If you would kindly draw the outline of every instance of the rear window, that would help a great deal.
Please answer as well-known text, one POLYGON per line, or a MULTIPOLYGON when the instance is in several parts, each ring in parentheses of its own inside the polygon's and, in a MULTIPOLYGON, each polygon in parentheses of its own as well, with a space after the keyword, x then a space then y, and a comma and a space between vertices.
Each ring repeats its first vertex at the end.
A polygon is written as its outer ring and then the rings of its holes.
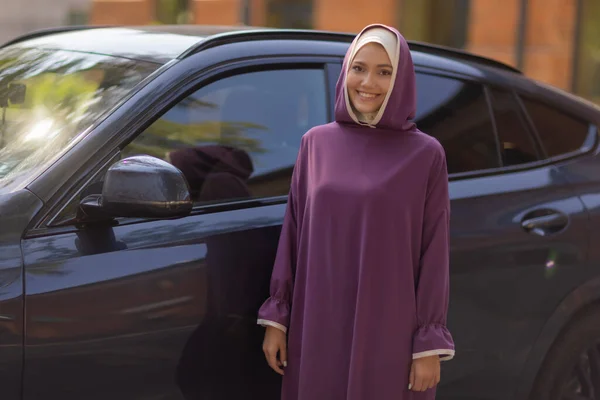
POLYGON ((444 146, 447 158, 447 167, 450 174, 487 170, 499 167, 498 151, 491 117, 483 86, 477 83, 468 82, 457 79, 426 74, 418 72, 416 76, 417 92, 417 113, 415 120, 419 129, 437 139, 444 146))
POLYGON ((548 157, 554 157, 573 152, 579 150, 584 144, 588 135, 590 124, 584 120, 567 114, 554 107, 549 106, 542 103, 525 97, 521 97, 528 114, 537 131, 548 157))

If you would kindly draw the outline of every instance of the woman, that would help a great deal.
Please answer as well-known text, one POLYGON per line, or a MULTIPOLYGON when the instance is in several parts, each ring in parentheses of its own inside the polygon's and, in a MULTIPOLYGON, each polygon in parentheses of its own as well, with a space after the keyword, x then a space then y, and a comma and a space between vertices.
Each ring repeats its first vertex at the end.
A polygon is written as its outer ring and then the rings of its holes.
POLYGON ((266 327, 263 349, 271 367, 284 376, 282 394, 283 400, 338 400, 433 399, 440 374, 440 361, 454 357, 454 344, 446 325, 449 288, 449 200, 445 153, 438 141, 419 131, 411 120, 415 117, 416 97, 414 68, 406 40, 395 29, 381 25, 369 25, 355 38, 346 56, 336 90, 335 122, 313 128, 303 136, 294 173, 271 282, 271 296, 260 309, 258 323, 266 327))

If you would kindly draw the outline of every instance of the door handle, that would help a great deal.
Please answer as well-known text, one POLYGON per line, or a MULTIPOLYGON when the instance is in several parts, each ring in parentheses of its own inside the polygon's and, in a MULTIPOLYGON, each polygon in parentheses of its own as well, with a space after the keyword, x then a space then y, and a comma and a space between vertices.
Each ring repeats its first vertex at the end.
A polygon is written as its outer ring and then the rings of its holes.
POLYGON ((532 217, 525 217, 521 223, 522 228, 527 232, 536 234, 540 236, 545 236, 562 231, 567 225, 569 221, 568 216, 562 213, 554 211, 550 214, 532 217))

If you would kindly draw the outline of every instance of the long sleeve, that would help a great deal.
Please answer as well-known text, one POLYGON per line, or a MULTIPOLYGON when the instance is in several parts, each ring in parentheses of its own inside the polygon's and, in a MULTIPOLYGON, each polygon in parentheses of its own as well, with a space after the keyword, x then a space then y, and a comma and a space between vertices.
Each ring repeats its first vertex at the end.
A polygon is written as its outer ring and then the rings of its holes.
POLYGON ((259 310, 257 324, 264 326, 273 326, 287 333, 287 329, 289 325, 291 303, 293 288, 293 272, 295 268, 297 253, 298 226, 297 221, 298 187, 299 176, 302 168, 301 164, 304 142, 303 138, 292 176, 290 189, 275 260, 270 283, 270 296, 263 304, 259 310))
POLYGON ((440 145, 430 171, 425 205, 421 244, 421 254, 416 295, 418 328, 413 336, 413 359, 436 355, 440 356, 440 360, 449 360, 453 358, 455 353, 453 339, 446 325, 449 296, 449 235, 450 205, 448 187, 448 178, 445 155, 440 145))
POLYGON ((292 272, 296 257, 296 253, 297 225, 295 217, 295 195, 292 189, 288 196, 288 201, 283 223, 276 256, 271 278, 270 289, 270 296, 263 304, 259 310, 257 323, 263 326, 273 326, 287 332, 287 328, 289 324, 291 299, 293 287, 293 277, 292 272))

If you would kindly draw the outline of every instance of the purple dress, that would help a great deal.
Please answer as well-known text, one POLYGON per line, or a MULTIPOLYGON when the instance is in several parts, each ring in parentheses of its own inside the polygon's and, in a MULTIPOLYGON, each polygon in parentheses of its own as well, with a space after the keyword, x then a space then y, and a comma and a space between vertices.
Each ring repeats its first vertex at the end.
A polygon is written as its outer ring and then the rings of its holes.
POLYGON ((271 282, 270 297, 259 310, 259 324, 276 326, 288 333, 288 363, 283 379, 282 400, 382 400, 433 399, 436 391, 414 392, 407 389, 412 358, 438 354, 445 361, 454 356, 454 344, 446 325, 449 290, 449 202, 447 172, 444 150, 437 140, 419 131, 410 120, 414 118, 416 105, 415 72, 407 43, 397 31, 392 29, 400 43, 398 71, 387 106, 376 128, 358 125, 350 116, 343 95, 347 58, 336 88, 335 122, 313 128, 304 135, 293 175, 290 193, 271 282))

